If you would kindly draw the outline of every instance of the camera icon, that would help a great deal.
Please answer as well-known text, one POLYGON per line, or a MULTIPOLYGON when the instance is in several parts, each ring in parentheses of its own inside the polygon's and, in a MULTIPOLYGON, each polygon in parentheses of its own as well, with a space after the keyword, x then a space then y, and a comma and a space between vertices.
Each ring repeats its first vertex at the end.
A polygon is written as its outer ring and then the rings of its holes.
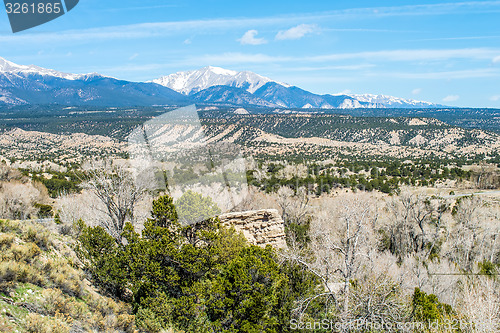
POLYGON ((5 6, 13 33, 14 33, 29 29, 53 20, 63 15, 73 9, 79 2, 79 0, 9 0, 4 0, 5 6))

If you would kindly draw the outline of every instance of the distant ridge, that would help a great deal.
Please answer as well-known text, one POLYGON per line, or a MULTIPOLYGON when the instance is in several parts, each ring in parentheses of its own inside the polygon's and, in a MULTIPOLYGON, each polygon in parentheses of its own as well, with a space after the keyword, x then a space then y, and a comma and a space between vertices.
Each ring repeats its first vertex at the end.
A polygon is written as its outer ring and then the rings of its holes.
POLYGON ((337 94, 319 95, 288 84, 279 82, 249 71, 238 72, 217 67, 209 66, 196 70, 175 73, 161 77, 150 82, 131 82, 101 75, 97 73, 85 74, 77 74, 65 73, 32 65, 19 65, 0 57, 0 105, 52 104, 74 106, 84 105, 101 106, 129 106, 182 105, 193 103, 220 105, 288 108, 321 109, 380 108, 439 108, 445 106, 426 102, 399 98, 390 96, 365 94, 361 95, 337 94))

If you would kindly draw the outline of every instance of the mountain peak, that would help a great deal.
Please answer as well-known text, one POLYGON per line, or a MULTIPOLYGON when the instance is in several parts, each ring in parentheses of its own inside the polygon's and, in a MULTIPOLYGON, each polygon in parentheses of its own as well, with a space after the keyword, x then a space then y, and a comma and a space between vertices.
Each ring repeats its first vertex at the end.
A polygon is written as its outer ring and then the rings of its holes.
POLYGON ((9 72, 20 71, 24 69, 29 68, 29 66, 24 66, 18 65, 12 62, 7 60, 4 58, 0 57, 0 72, 9 72))
POLYGON ((60 72, 55 70, 43 68, 38 66, 32 65, 19 65, 7 60, 4 58, 0 57, 0 73, 18 74, 20 73, 25 75, 36 74, 44 76, 52 76, 70 80, 78 79, 79 75, 60 72))
POLYGON ((53 103, 71 105, 96 104, 111 106, 124 105, 123 96, 132 103, 148 105, 188 103, 189 101, 232 105, 249 105, 273 107, 330 109, 335 108, 422 108, 443 107, 436 104, 382 95, 365 94, 361 95, 318 95, 300 88, 282 83, 249 71, 236 71, 213 66, 207 66, 200 69, 171 74, 152 81, 157 84, 124 81, 96 73, 86 74, 69 74, 32 65, 18 65, 0 57, 0 104, 53 103), (53 91, 58 91, 57 96, 53 96, 53 91))
POLYGON ((402 98, 391 96, 378 94, 349 94, 347 95, 361 102, 369 103, 376 107, 415 107, 419 108, 432 107, 437 107, 441 106, 434 103, 428 102, 402 98))
POLYGON ((241 88, 251 93, 253 93, 268 82, 273 82, 287 87, 288 85, 275 81, 255 73, 248 71, 239 72, 218 67, 212 66, 209 66, 196 70, 180 72, 161 77, 152 82, 168 87, 186 95, 193 94, 205 89, 215 86, 223 85, 232 87, 241 88))
POLYGON ((201 69, 203 70, 210 71, 218 75, 227 75, 232 76, 237 75, 238 72, 236 71, 225 69, 220 67, 212 66, 207 66, 201 69))

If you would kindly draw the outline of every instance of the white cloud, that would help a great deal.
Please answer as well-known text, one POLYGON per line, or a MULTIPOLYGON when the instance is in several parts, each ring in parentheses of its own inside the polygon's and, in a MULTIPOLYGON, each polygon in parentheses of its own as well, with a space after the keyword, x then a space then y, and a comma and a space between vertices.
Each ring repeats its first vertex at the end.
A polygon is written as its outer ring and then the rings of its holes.
POLYGON ((494 57, 492 61, 494 64, 499 63, 500 63, 500 56, 495 56, 497 57, 494 57))
POLYGON ((278 32, 275 38, 277 40, 290 40, 299 39, 303 37, 307 34, 313 33, 318 30, 318 26, 311 24, 301 24, 299 25, 291 28, 287 30, 283 30, 278 32))
POLYGON ((191 39, 187 39, 183 41, 183 44, 188 45, 192 43, 191 39))
POLYGON ((140 54, 136 53, 134 54, 128 58, 130 59, 128 60, 132 60, 138 57, 139 55, 140 54))
POLYGON ((258 32, 257 30, 248 30, 238 41, 243 45, 259 45, 267 43, 267 41, 263 38, 257 38, 258 32))
POLYGON ((421 93, 422 89, 420 88, 415 88, 417 89, 413 89, 412 92, 413 95, 417 95, 421 93))
POLYGON ((500 9, 500 1, 470 1, 466 2, 454 2, 420 5, 410 5, 372 8, 354 8, 314 13, 307 13, 251 18, 194 20, 167 22, 157 22, 103 27, 88 29, 35 33, 28 33, 20 35, 6 34, 0 34, 0 42, 5 42, 21 44, 30 43, 44 44, 50 42, 82 41, 112 39, 139 39, 155 37, 163 37, 167 34, 177 35, 179 32, 217 30, 262 26, 274 26, 278 24, 298 24, 302 22, 317 22, 321 21, 330 22, 335 19, 354 18, 393 16, 440 15, 445 14, 483 12, 488 11, 497 13, 500 9))
POLYGON ((449 95, 442 99, 443 102, 452 102, 456 101, 461 97, 458 95, 449 95))
POLYGON ((491 96, 490 99, 491 101, 495 101, 495 102, 500 100, 500 95, 493 95, 495 96, 491 96))

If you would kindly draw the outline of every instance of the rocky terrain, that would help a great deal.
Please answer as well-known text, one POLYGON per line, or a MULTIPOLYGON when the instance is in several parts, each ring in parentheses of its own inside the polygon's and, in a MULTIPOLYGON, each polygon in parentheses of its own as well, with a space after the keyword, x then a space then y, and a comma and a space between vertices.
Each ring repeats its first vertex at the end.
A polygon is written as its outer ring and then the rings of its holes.
POLYGON ((223 225, 234 227, 236 231, 244 233, 243 234, 250 244, 262 246, 271 245, 277 248, 282 248, 286 247, 286 243, 284 226, 284 222, 276 209, 265 209, 262 210, 228 213, 220 215, 219 217, 223 225))
MULTIPOLYGON (((500 150, 500 134, 476 129, 465 129, 448 125, 438 120, 430 118, 380 117, 355 117, 343 115, 328 115, 292 114, 290 115, 235 115, 228 117, 208 117, 200 119, 202 127, 194 127, 192 123, 185 126, 165 124, 159 131, 165 140, 182 142, 191 137, 204 135, 208 142, 230 142, 240 146, 246 155, 282 158, 303 157, 328 160, 341 156, 366 157, 388 156, 394 158, 418 158, 425 157, 454 158, 471 157, 481 154, 494 154, 500 150), (204 133, 197 133, 202 129, 204 133)), ((0 132, 0 155, 7 159, 39 160, 80 162, 90 157, 103 156, 118 156, 127 154, 127 143, 104 135, 90 135, 82 133, 56 134, 23 130, 16 128, 0 132)))

